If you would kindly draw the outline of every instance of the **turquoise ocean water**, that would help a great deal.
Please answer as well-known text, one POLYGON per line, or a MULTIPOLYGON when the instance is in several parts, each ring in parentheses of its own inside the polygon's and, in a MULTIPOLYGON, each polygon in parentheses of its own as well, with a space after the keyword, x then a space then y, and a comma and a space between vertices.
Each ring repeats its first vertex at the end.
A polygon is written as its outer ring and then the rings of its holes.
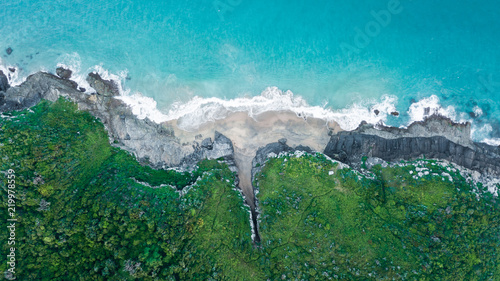
POLYGON ((41 70, 54 72, 57 65, 65 65, 76 71, 77 80, 84 86, 84 76, 90 71, 98 71, 106 77, 120 80, 125 100, 134 106, 136 113, 158 121, 179 118, 188 130, 203 121, 221 118, 231 111, 247 111, 252 115, 266 110, 289 109, 302 114, 337 120, 345 129, 353 129, 362 120, 400 126, 422 118, 426 107, 460 121, 473 121, 474 140, 500 143, 500 22, 497 17, 500 7, 499 1, 364 0, 310 1, 219 0, 177 1, 126 0, 90 1, 77 0, 27 1, 12 0, 0 2, 0 35, 1 69, 17 67, 16 73, 11 73, 12 83, 17 83, 31 73, 41 70), (399 118, 388 114, 396 110, 400 112, 399 118), (14 51, 9 55, 4 51, 9 47, 14 51))

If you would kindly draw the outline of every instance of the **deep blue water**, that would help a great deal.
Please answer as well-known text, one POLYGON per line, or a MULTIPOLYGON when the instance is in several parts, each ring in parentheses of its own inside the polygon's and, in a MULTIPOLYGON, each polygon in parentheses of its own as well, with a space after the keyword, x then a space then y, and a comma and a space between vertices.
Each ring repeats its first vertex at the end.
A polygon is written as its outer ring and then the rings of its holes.
MULTIPOLYGON (((380 119, 389 125, 407 125, 409 121, 422 118, 418 112, 433 102, 454 119, 474 121, 474 139, 499 138, 498 121, 500 117, 500 22, 497 18, 500 5, 498 1, 369 0, 310 1, 216 0, 180 1, 114 0, 102 1, 62 0, 54 1, 12 1, 0 2, 0 47, 2 65, 20 67, 19 78, 41 69, 54 72, 59 62, 79 71, 82 77, 90 70, 106 71, 120 76, 127 96, 138 92, 155 100, 160 111, 167 113, 192 100, 195 96, 205 98, 215 97, 225 100, 246 97, 250 103, 270 85, 293 92, 292 106, 305 105, 293 99, 301 97, 311 106, 319 106, 333 112, 330 117, 337 118, 342 114, 358 123, 360 116, 350 116, 348 108, 366 107, 368 115, 379 106, 383 116, 365 117, 373 122, 380 119), (387 114, 391 103, 402 115, 397 118, 387 114), (14 49, 10 56, 4 52, 7 47, 14 49), (474 110, 479 117, 470 117, 474 110)), ((216 101, 212 101, 202 110, 210 111, 216 101)), ((229 110, 238 110, 238 101, 229 110)), ((313 115, 314 108, 306 113, 313 115)), ((204 103, 199 101, 192 108, 204 103)))

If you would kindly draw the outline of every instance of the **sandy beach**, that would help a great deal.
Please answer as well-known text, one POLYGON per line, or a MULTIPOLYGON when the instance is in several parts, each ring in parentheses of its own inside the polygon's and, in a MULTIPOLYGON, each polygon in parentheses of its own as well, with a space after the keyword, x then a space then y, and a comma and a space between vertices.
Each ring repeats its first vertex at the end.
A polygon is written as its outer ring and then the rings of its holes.
POLYGON ((186 131, 179 128, 176 120, 167 122, 168 126, 174 128, 175 135, 180 139, 181 143, 189 143, 195 141, 199 142, 203 139, 209 137, 213 139, 215 131, 220 132, 232 140, 235 151, 235 158, 236 164, 239 170, 240 187, 245 195, 249 204, 253 205, 253 199, 254 195, 251 183, 251 175, 252 161, 258 149, 270 143, 275 142, 282 138, 286 138, 289 146, 305 145, 316 151, 322 152, 329 140, 328 131, 337 132, 341 130, 337 123, 314 118, 303 118, 290 111, 273 111, 263 113, 254 117, 249 117, 248 112, 236 112, 223 119, 203 124, 198 130, 191 132, 186 131))

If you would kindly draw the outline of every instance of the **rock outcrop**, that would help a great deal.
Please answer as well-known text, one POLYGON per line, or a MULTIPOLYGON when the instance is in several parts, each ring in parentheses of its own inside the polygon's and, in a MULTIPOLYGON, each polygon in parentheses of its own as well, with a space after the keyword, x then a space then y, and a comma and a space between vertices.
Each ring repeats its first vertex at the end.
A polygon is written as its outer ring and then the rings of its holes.
POLYGON ((62 67, 58 67, 56 70, 56 74, 61 78, 66 79, 70 79, 72 75, 72 71, 68 69, 66 69, 62 67))
POLYGON ((231 140, 222 134, 216 131, 213 142, 210 137, 205 139, 201 142, 201 145, 196 142, 193 144, 194 152, 187 156, 182 159, 181 162, 180 168, 187 170, 196 165, 200 161, 204 159, 220 159, 226 162, 231 170, 236 173, 237 171, 236 165, 234 159, 234 148, 231 140))
POLYGON ((0 102, 0 112, 3 112, 17 110, 22 110, 37 104, 43 99, 53 101, 57 100, 59 96, 70 96, 75 98, 79 98, 77 90, 75 88, 75 82, 69 80, 65 80, 48 73, 39 72, 39 73, 34 74, 27 77, 26 81, 19 86, 11 87, 5 92, 5 96, 2 102, 0 102))
POLYGON ((294 148, 291 147, 286 144, 287 140, 283 138, 277 142, 268 144, 265 146, 258 149, 255 156, 252 161, 252 169, 251 173, 252 177, 252 182, 258 172, 260 172, 263 166, 268 158, 273 155, 278 155, 283 152, 292 153, 296 151, 302 151, 310 153, 313 153, 313 151, 310 147, 300 145, 294 148))
POLYGON ((93 72, 88 74, 87 81, 91 87, 95 89, 98 94, 107 97, 117 96, 119 95, 119 91, 118 86, 115 81, 102 79, 100 75, 97 73, 93 72))
POLYGON ((3 92, 7 91, 10 86, 8 82, 8 79, 4 73, 0 69, 0 92, 3 92))
POLYGON ((181 144, 174 134, 172 128, 162 124, 157 124, 147 119, 138 119, 124 102, 117 98, 119 94, 117 86, 115 82, 102 79, 97 73, 90 73, 86 81, 96 90, 96 94, 86 94, 78 90, 75 81, 61 78, 49 73, 39 72, 29 76, 20 86, 8 88, 3 97, 0 94, 0 113, 15 110, 22 110, 35 105, 43 99, 55 101, 60 97, 65 97, 75 102, 80 110, 85 110, 101 120, 108 132, 112 144, 134 154, 138 160, 155 168, 180 167, 187 169, 203 158, 216 159, 221 158, 225 159, 234 171, 235 166, 232 160, 234 150, 231 141, 221 134, 216 134, 214 141, 208 140, 203 141, 201 146, 197 143, 181 144))
POLYGON ((362 123, 355 131, 362 134, 373 135, 388 139, 395 139, 405 137, 425 137, 442 136, 455 143, 472 148, 473 146, 473 142, 470 137, 471 133, 471 128, 470 123, 456 123, 448 118, 436 115, 431 115, 423 121, 414 122, 405 129, 402 129, 394 127, 380 126, 375 127, 365 122, 362 123))
POLYGON ((412 124, 408 129, 390 128, 384 127, 378 130, 368 125, 363 125, 355 131, 341 132, 332 136, 323 153, 330 157, 355 167, 360 167, 364 157, 375 157, 391 162, 396 162, 402 160, 413 160, 419 158, 446 160, 469 169, 496 176, 500 176, 500 148, 473 142, 470 138, 470 124, 457 124, 446 118, 438 116, 434 116, 423 121, 412 124))

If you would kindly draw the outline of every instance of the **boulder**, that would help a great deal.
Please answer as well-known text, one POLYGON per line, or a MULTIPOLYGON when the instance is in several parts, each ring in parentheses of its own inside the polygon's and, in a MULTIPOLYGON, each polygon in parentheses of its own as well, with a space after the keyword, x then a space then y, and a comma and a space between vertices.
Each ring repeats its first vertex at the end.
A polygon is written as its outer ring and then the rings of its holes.
POLYGON ((70 79, 72 75, 72 71, 68 69, 66 69, 62 67, 58 67, 56 70, 56 74, 61 78, 66 79, 70 79))
POLYGON ((106 80, 102 78, 101 77, 98 73, 93 72, 88 74, 88 76, 86 80, 92 88, 94 88, 99 95, 106 96, 106 97, 117 96, 119 95, 119 91, 118 86, 115 81, 111 80, 106 80))
POLYGON ((205 149, 212 150, 213 148, 213 143, 211 139, 212 138, 207 138, 202 141, 201 146, 203 148, 207 148, 205 149))
POLYGON ((7 91, 8 88, 10 88, 10 86, 8 82, 8 79, 4 73, 0 69, 0 92, 3 91, 3 92, 7 91))

